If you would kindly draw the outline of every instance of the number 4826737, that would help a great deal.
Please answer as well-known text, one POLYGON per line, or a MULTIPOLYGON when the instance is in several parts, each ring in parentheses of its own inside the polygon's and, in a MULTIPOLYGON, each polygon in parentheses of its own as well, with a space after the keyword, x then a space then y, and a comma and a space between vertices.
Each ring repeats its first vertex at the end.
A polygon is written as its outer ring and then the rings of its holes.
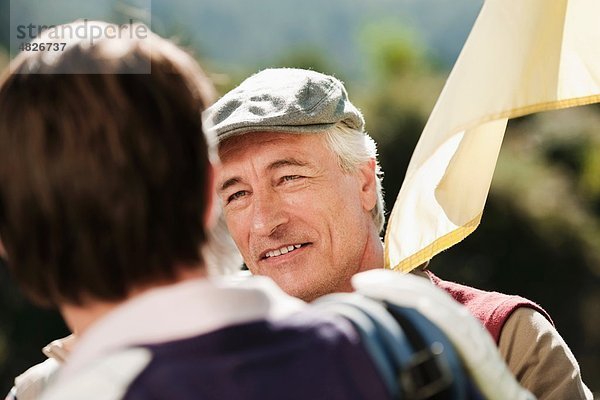
POLYGON ((33 43, 22 43, 19 47, 19 51, 64 51, 65 47, 66 47, 66 43, 53 43, 35 42, 33 43))

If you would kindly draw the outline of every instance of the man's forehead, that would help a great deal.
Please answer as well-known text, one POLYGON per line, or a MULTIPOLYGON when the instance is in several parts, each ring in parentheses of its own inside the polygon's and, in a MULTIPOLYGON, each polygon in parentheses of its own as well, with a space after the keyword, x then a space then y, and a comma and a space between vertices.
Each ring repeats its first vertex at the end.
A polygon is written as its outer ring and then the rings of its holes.
POLYGON ((323 139, 323 134, 303 134, 283 132, 251 132, 241 135, 232 137, 219 144, 219 155, 223 163, 252 159, 256 152, 262 150, 268 150, 275 155, 284 156, 288 156, 297 155, 304 152, 309 153, 316 150, 315 146, 318 148, 327 148, 323 139))

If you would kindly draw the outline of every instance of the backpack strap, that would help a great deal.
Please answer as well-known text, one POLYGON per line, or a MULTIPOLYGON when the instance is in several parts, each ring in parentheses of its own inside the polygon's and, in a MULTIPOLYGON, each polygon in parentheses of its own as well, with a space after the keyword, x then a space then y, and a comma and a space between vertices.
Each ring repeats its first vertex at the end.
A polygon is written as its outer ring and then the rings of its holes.
POLYGON ((433 323, 415 309, 401 306, 384 300, 383 304, 404 330, 411 343, 416 350, 410 363, 400 373, 400 381, 407 399, 415 399, 444 398, 451 399, 484 399, 480 393, 472 383, 456 350, 445 334, 433 323))
MULTIPOLYGON (((461 361, 467 377, 467 385, 472 384, 486 399, 495 400, 513 399, 518 400, 534 400, 534 396, 520 385, 507 367, 490 335, 481 324, 469 313, 467 309, 452 299, 447 293, 431 284, 430 280, 409 274, 401 274, 387 270, 380 269, 359 273, 353 277, 352 283, 358 294, 381 301, 388 305, 398 306, 402 309, 411 309, 423 316, 442 332, 452 345, 461 361)), ((420 331, 426 334, 428 328, 420 331)))
POLYGON ((431 398, 466 399, 477 399, 481 397, 469 396, 475 392, 466 388, 468 381, 459 358, 452 345, 438 328, 415 310, 404 309, 396 305, 371 299, 356 293, 352 294, 343 293, 325 296, 312 303, 316 308, 342 316, 350 321, 359 333, 366 350, 370 355, 380 375, 394 398, 415 400, 431 398))

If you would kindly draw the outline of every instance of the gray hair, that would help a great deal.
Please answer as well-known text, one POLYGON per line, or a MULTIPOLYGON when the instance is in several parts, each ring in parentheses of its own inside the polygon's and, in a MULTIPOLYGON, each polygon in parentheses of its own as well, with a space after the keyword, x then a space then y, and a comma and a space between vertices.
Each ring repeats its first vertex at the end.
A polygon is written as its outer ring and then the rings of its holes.
POLYGON ((371 211, 373 220, 380 234, 383 231, 385 207, 384 208, 382 181, 383 175, 377 156, 377 149, 375 141, 365 132, 348 127, 346 124, 341 122, 328 129, 324 132, 327 145, 337 156, 340 167, 346 172, 352 173, 358 170, 360 165, 373 159, 376 165, 375 172, 375 177, 377 196, 377 202, 375 207, 371 211))

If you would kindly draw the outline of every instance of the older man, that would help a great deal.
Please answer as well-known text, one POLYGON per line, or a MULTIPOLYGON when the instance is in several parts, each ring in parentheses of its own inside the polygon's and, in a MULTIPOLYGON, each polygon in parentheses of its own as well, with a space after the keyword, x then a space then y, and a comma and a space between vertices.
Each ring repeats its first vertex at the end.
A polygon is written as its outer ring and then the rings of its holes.
MULTIPOLYGON (((228 93, 206 112, 206 119, 219 139, 219 151, 223 167, 217 178, 217 191, 223 203, 227 225, 251 273, 270 276, 288 293, 309 301, 326 293, 351 290, 350 277, 357 272, 383 267, 382 245, 379 235, 383 225, 383 208, 379 169, 374 141, 364 132, 364 121, 360 112, 349 100, 343 84, 335 78, 311 71, 295 69, 269 69, 256 74, 228 93)), ((464 305, 483 323, 498 344, 501 353, 520 383, 540 398, 573 399, 592 398, 582 380, 577 362, 566 344, 554 328, 549 316, 539 305, 520 297, 487 292, 441 280, 430 272, 420 272, 434 284, 443 288, 464 305)))

